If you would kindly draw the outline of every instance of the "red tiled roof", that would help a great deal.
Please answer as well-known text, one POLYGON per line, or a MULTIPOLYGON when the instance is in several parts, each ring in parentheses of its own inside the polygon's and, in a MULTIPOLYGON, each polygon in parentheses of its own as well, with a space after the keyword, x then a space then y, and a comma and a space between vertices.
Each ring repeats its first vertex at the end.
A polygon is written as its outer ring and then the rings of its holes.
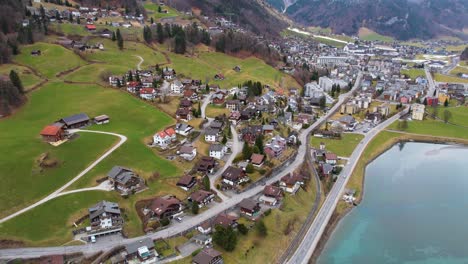
POLYGON ((175 130, 173 128, 169 128, 165 130, 165 133, 170 136, 172 136, 176 134, 175 130))
POLYGON ((326 153, 325 156, 326 160, 335 160, 337 159, 337 155, 333 153, 326 153))
POLYGON ((144 88, 140 89, 140 94, 152 94, 156 91, 152 88, 144 88))
POLYGON ((252 154, 251 158, 251 162, 254 164, 261 164, 263 162, 264 156, 264 155, 253 153, 255 154, 252 154))
POLYGON ((48 125, 50 126, 46 126, 40 133, 40 135, 47 136, 53 136, 57 135, 60 132, 61 128, 57 126, 48 125))
POLYGON ((89 30, 95 30, 96 28, 96 26, 94 25, 86 25, 86 28, 89 30))

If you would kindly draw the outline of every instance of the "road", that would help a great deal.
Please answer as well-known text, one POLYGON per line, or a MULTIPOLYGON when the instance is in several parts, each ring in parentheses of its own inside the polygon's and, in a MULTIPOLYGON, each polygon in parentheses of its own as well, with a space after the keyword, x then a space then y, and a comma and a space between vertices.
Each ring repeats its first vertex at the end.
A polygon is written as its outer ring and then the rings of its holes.
MULTIPOLYGON (((96 244, 91 244, 71 246, 24 248, 4 249, 0 249, 0 259, 25 258, 32 258, 46 255, 63 254, 67 254, 75 252, 82 252, 85 254, 93 254, 100 251, 106 251, 111 249, 116 246, 122 246, 142 239, 143 238, 159 239, 171 237, 178 235, 182 232, 195 228, 201 223, 216 216, 221 213, 235 206, 245 198, 249 198, 259 193, 263 190, 264 186, 260 185, 249 190, 236 195, 217 204, 208 210, 202 213, 178 223, 173 222, 171 226, 166 229, 157 232, 134 238, 123 238, 104 243, 99 243, 99 239, 96 244)), ((307 135, 312 131, 317 128, 326 120, 333 115, 346 100, 351 96, 353 91, 359 87, 362 79, 362 73, 360 73, 357 78, 354 86, 348 93, 340 95, 338 101, 325 115, 321 117, 313 124, 308 128, 302 131, 299 135, 299 139, 302 143, 298 149, 298 153, 295 160, 286 168, 267 179, 266 184, 272 184, 280 179, 286 174, 294 172, 298 167, 302 165, 307 151, 307 135)))
POLYGON ((105 134, 115 136, 120 138, 120 141, 110 149, 102 155, 90 165, 71 180, 61 187, 55 191, 44 198, 31 205, 16 212, 0 220, 0 224, 9 220, 40 205, 57 197, 61 195, 59 194, 78 180, 92 169, 113 152, 118 148, 127 141, 127 137, 119 134, 109 132, 86 130, 75 129, 73 130, 69 130, 70 133, 83 132, 88 133, 92 133, 105 134))
MULTIPOLYGON (((298 263, 306 264, 308 263, 330 219, 343 192, 346 185, 364 150, 369 143, 377 134, 399 118, 401 114, 397 114, 377 126, 367 133, 363 140, 357 146, 350 157, 347 164, 343 169, 325 200, 322 206, 312 224, 308 230, 302 242, 292 257, 287 262, 293 264, 300 264, 298 263)), ((407 107, 404 111, 408 109, 407 107)))
POLYGON ((427 96, 433 96, 434 94, 435 89, 436 91, 436 86, 431 73, 428 67, 425 67, 425 70, 426 78, 428 81, 428 89, 427 96))
POLYGON ((140 61, 137 65, 137 69, 140 70, 141 70, 141 65, 144 61, 144 60, 141 56, 137 55, 133 55, 136 57, 140 59, 140 61))

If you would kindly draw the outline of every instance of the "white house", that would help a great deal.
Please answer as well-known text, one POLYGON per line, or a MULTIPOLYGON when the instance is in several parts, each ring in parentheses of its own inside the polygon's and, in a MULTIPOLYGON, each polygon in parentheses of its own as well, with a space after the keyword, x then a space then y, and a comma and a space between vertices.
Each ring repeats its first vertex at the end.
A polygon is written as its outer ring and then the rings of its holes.
POLYGON ((153 141, 154 145, 157 145, 161 147, 165 147, 176 140, 176 133, 174 129, 173 128, 169 128, 162 131, 156 133, 153 137, 153 141))
POLYGON ((331 79, 325 76, 323 76, 319 78, 319 85, 325 92, 329 92, 332 90, 332 86, 335 85, 339 85, 341 89, 347 87, 348 83, 342 80, 338 79, 331 79))
POLYGON ((425 105, 421 104, 415 104, 417 103, 413 104, 412 104, 411 108, 412 112, 412 119, 415 120, 423 120, 424 118, 425 109, 425 105))
POLYGON ((155 98, 157 93, 156 94, 156 90, 153 88, 141 88, 139 92, 141 98, 147 100, 151 100, 155 98))
POLYGON ((209 150, 209 156, 218 159, 222 159, 226 153, 227 151, 227 147, 223 145, 219 144, 211 144, 209 150))
POLYGON ((177 153, 183 158, 190 161, 194 159, 196 157, 197 153, 197 149, 191 146, 182 146, 177 153))
POLYGON ((216 142, 218 140, 219 136, 219 130, 217 129, 213 129, 209 128, 211 129, 207 129, 205 133, 205 141, 208 142, 216 142))
POLYGON ((193 127, 185 123, 177 123, 175 127, 175 129, 176 133, 183 136, 187 136, 193 129, 193 127))
POLYGON ((181 94, 183 91, 183 87, 184 87, 181 81, 179 80, 175 80, 172 84, 171 82, 170 88, 172 93, 177 94, 181 94))

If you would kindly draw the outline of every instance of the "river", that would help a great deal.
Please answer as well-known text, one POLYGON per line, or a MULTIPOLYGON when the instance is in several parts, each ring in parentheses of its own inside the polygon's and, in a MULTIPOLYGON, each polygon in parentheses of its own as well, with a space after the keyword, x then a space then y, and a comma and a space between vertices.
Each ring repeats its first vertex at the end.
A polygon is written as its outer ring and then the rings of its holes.
POLYGON ((468 263, 468 148, 457 146, 410 142, 398 144, 394 146, 367 166, 365 173, 364 196, 362 202, 341 220, 326 245, 317 263, 426 263, 430 264, 437 263, 451 264, 468 263))

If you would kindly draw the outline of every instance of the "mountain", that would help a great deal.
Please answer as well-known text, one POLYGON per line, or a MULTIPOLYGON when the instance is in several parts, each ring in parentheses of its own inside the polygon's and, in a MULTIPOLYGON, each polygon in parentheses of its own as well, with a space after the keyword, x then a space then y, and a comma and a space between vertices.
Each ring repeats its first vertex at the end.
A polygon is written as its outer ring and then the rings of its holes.
POLYGON ((278 36, 283 29, 287 28, 288 24, 278 12, 272 9, 259 0, 171 0, 170 4, 182 10, 189 10, 193 7, 201 9, 203 14, 210 16, 221 16, 230 17, 234 23, 238 23, 243 27, 251 31, 256 34, 263 35, 278 36))
MULTIPOLYGON (((468 38, 467 34, 463 33, 463 29, 468 27, 468 0, 462 0, 298 0, 287 8, 286 14, 296 22, 309 26, 318 26, 326 28, 331 28, 334 33, 356 34, 361 27, 366 27, 383 35, 391 36, 397 39, 404 40, 415 38, 427 39, 439 36, 456 36, 464 39, 468 38)), ((283 7, 287 4, 291 4, 290 0, 283 0, 282 4, 277 0, 268 0, 275 7, 283 7)))

